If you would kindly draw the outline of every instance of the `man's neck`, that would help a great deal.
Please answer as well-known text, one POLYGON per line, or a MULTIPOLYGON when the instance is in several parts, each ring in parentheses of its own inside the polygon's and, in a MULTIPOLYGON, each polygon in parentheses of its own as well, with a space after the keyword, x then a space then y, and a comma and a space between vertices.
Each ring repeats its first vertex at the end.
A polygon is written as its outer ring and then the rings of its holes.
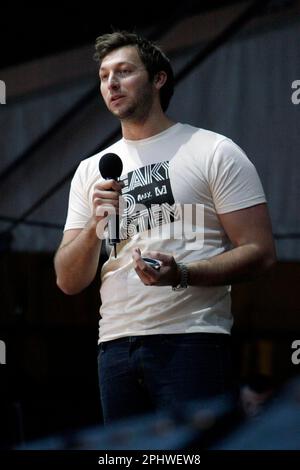
POLYGON ((162 132, 172 126, 175 123, 166 116, 167 115, 162 114, 159 118, 156 114, 153 118, 150 117, 143 122, 141 121, 138 122, 126 121, 121 122, 122 130, 122 134, 125 139, 132 140, 139 140, 148 138, 158 134, 162 132))

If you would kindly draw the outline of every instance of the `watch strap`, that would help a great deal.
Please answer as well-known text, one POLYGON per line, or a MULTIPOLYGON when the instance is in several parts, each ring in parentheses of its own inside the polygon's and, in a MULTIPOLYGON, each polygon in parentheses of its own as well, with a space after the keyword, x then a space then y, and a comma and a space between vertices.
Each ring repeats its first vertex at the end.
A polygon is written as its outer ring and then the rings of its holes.
POLYGON ((188 287, 188 269, 186 265, 182 263, 177 263, 177 264, 180 270, 180 280, 178 285, 174 286, 172 286, 172 290, 177 291, 185 289, 188 287))

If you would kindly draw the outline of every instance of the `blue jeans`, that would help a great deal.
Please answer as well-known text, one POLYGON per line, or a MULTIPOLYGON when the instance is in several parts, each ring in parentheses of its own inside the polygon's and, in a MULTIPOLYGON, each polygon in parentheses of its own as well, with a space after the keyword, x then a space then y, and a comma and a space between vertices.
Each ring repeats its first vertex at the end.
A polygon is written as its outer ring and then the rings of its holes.
POLYGON ((190 333, 185 334, 150 335, 127 337, 101 343, 99 347, 98 366, 100 394, 104 423, 106 424, 119 419, 169 408, 190 400, 196 400, 208 398, 227 392, 234 389, 234 378, 231 354, 231 339, 229 335, 209 333, 190 333))

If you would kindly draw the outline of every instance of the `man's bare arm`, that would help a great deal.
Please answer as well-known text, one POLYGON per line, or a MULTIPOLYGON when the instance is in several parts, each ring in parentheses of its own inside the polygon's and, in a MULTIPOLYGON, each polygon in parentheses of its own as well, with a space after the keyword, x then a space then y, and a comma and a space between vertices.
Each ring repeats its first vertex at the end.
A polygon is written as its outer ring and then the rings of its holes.
POLYGON ((69 295, 77 294, 89 285, 93 280, 96 274, 98 266, 101 247, 101 240, 97 237, 96 230, 96 225, 92 221, 83 229, 67 230, 64 234, 61 244, 55 255, 54 262, 57 279, 57 285, 63 292, 69 295))
MULTIPOLYGON (((260 204, 255 206, 225 214, 219 215, 220 221, 230 240, 233 245, 233 249, 206 260, 201 260, 187 263, 188 271, 188 284, 195 286, 212 286, 232 284, 253 279, 263 273, 275 263, 276 257, 271 225, 266 204, 260 204)), ((145 255, 162 260, 162 266, 158 272, 142 260, 140 249, 133 249, 134 268, 145 285, 177 285, 180 280, 180 271, 174 257, 158 252, 150 252, 145 255)))
POLYGON ((233 249, 207 260, 197 262, 188 263, 190 285, 223 285, 252 280, 272 266, 276 261, 276 256, 270 221, 266 204, 259 204, 259 205, 225 214, 219 215, 220 220, 222 225, 233 245, 233 249))
POLYGON ((104 228, 106 222, 107 214, 112 213, 119 212, 119 200, 122 184, 112 180, 105 180, 95 186, 93 196, 93 215, 85 228, 81 229, 66 230, 63 237, 61 244, 54 258, 54 262, 57 279, 57 284, 64 293, 71 295, 79 293, 92 282, 96 274, 98 267, 104 228))

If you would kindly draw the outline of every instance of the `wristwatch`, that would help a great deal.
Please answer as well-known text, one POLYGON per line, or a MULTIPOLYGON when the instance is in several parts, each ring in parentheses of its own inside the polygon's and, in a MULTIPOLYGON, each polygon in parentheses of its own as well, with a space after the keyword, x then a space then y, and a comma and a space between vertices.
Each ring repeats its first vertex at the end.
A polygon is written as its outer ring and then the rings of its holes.
POLYGON ((188 269, 186 265, 182 263, 177 263, 178 266, 180 270, 180 281, 178 285, 174 286, 172 286, 172 290, 174 291, 178 291, 186 289, 188 286, 188 269))

